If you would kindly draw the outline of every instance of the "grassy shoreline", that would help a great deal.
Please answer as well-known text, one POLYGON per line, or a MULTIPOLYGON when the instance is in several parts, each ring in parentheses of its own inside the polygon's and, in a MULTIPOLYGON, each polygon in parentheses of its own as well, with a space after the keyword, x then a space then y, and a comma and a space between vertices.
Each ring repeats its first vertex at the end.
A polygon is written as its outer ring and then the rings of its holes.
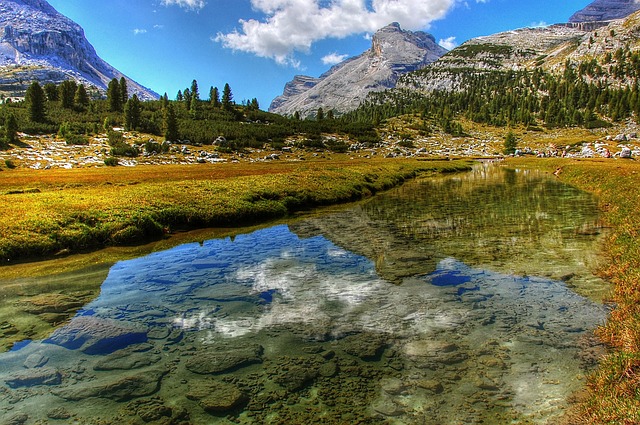
POLYGON ((57 253, 79 252, 113 246, 137 244, 160 238, 169 231, 213 227, 236 227, 284 217, 294 212, 315 207, 358 200, 395 186, 420 174, 463 171, 470 169, 470 161, 441 161, 381 160, 353 160, 294 162, 274 162, 266 164, 202 164, 190 166, 174 165, 128 168, 124 167, 41 171, 16 170, 0 173, 0 258, 3 264, 49 257, 57 253))
POLYGON ((601 360, 598 369, 590 376, 586 396, 570 419, 570 423, 633 424, 640 423, 640 204, 640 194, 637 188, 640 181, 640 163, 630 160, 596 159, 592 160, 530 159, 514 159, 507 162, 507 166, 535 168, 554 173, 561 181, 597 195, 606 224, 612 229, 602 249, 607 261, 599 273, 613 284, 614 288, 611 301, 616 305, 607 322, 597 330, 597 336, 611 348, 610 354, 601 360))

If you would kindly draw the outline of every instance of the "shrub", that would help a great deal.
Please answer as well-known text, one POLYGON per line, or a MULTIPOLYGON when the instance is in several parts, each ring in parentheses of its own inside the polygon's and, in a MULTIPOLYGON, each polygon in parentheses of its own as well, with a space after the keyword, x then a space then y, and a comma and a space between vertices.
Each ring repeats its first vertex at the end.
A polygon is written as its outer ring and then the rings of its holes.
POLYGON ((65 141, 67 145, 89 145, 89 138, 83 135, 75 134, 67 134, 65 137, 65 141))
POLYGON ((139 154, 137 147, 128 144, 123 142, 121 142, 112 147, 111 152, 111 156, 120 156, 133 157, 137 157, 139 154))
POLYGON ((104 159, 104 162, 106 166, 115 166, 119 165, 119 161, 118 158, 111 156, 113 157, 108 157, 104 159))
POLYGON ((120 144, 124 143, 124 137, 122 133, 115 131, 108 131, 107 135, 108 137, 108 142, 110 146, 114 147, 120 144))

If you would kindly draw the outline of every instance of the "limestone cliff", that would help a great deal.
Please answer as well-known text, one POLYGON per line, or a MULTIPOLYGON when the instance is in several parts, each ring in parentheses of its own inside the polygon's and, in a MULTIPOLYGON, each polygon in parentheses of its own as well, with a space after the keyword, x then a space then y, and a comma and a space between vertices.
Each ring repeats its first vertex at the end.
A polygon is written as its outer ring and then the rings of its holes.
POLYGON ((584 22, 607 21, 624 18, 637 11, 640 10, 640 3, 636 0, 595 0, 595 1, 583 9, 577 12, 570 18, 570 22, 584 22))
POLYGON ((373 37, 371 49, 358 56, 351 58, 335 66, 318 78, 299 76, 285 86, 284 94, 273 100, 269 110, 284 115, 292 115, 297 111, 303 117, 313 115, 321 107, 325 110, 333 110, 339 113, 355 109, 370 92, 393 88, 401 75, 422 68, 436 60, 447 51, 437 44, 432 36, 423 32, 403 31, 397 23, 393 23, 376 32, 373 37))

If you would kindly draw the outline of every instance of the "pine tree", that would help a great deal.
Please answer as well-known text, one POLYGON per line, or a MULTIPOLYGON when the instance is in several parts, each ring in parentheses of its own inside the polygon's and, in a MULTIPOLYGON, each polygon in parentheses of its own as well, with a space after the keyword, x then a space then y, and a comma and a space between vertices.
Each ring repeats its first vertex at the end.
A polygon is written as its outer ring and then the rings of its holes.
POLYGON ((4 132, 4 138, 6 143, 11 144, 15 144, 19 140, 17 135, 18 129, 18 124, 14 114, 12 113, 8 115, 5 121, 4 132))
POLYGON ((169 103, 167 107, 164 112, 164 118, 163 122, 164 132, 164 136, 166 141, 174 142, 179 139, 177 118, 175 110, 173 103, 169 103))
POLYGON ((107 89, 107 98, 110 112, 118 112, 122 111, 122 93, 120 89, 120 85, 117 80, 118 79, 113 78, 110 82, 107 89))
POLYGON ((44 91, 38 82, 34 81, 28 88, 25 96, 25 100, 28 106, 29 116, 30 120, 34 122, 46 122, 46 108, 45 110, 46 96, 44 91))
POLYGON ((184 100, 183 94, 181 90, 178 90, 176 97, 176 101, 178 101, 180 102, 184 100))
POLYGON ((52 102, 60 100, 59 99, 58 87, 55 84, 50 82, 45 84, 44 89, 45 92, 47 97, 47 100, 52 102))
POLYGON ((227 110, 231 110, 233 105, 232 103, 233 97, 231 89, 228 83, 226 83, 223 89, 222 98, 221 102, 222 104, 223 109, 227 110))
POLYGON ((125 105, 127 101, 129 98, 128 93, 128 89, 126 79, 123 77, 121 77, 119 83, 119 87, 121 95, 121 105, 125 105))
POLYGON ((60 97, 62 107, 68 109, 72 109, 74 106, 74 101, 75 93, 77 88, 77 84, 73 81, 69 80, 66 80, 59 85, 59 99, 60 97))
POLYGON ((77 86, 74 98, 74 101, 75 105, 82 109, 86 108, 89 104, 89 98, 84 85, 82 84, 81 84, 77 86))
POLYGON ((161 98, 162 104, 162 108, 165 110, 169 103, 168 94, 165 92, 163 96, 161 98))
POLYGON ((322 107, 319 107, 317 111, 316 118, 317 121, 321 121, 324 120, 324 112, 322 107))
POLYGON ((258 98, 254 98, 250 101, 249 105, 249 108, 252 110, 259 110, 259 103, 257 99, 258 98))
POLYGON ((142 111, 141 104, 136 94, 134 94, 127 102, 124 109, 125 117, 125 128, 130 131, 138 128, 140 124, 141 112, 142 111))
POLYGON ((209 98, 210 102, 213 107, 220 107, 221 104, 220 101, 219 91, 217 87, 211 87, 210 89, 210 93, 209 98))
POLYGON ((514 154, 516 150, 517 144, 517 140, 515 135, 510 130, 505 137, 504 146, 504 153, 507 155, 514 154))
POLYGON ((191 93, 192 99, 194 98, 198 100, 199 102, 200 98, 200 97, 198 85, 197 81, 194 79, 192 82, 190 91, 191 93))

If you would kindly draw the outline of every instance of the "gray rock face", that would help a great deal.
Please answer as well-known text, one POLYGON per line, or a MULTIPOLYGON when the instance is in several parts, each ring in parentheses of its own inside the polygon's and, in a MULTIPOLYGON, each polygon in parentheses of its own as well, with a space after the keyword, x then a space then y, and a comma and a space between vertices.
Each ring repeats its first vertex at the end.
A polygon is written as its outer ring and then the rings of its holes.
POLYGON ((0 2, 0 87, 11 87, 11 95, 18 97, 24 94, 27 84, 36 79, 42 83, 52 82, 56 83, 70 79, 105 92, 110 79, 125 77, 130 95, 135 93, 142 99, 155 99, 159 96, 152 91, 129 79, 98 56, 95 50, 85 37, 83 29, 77 24, 58 12, 44 0, 8 0, 0 2), (27 71, 15 69, 21 65, 30 67, 27 71))
POLYGON ((636 11, 640 10, 640 3, 635 0, 595 0, 595 1, 583 9, 577 12, 570 18, 570 22, 584 22, 607 21, 624 18, 636 11))
POLYGON ((383 90, 395 87, 396 82, 401 75, 422 68, 435 61, 447 51, 437 44, 432 36, 423 32, 414 32, 402 30, 396 22, 378 30, 373 37, 371 49, 356 57, 347 60, 335 66, 318 78, 298 76, 286 85, 283 95, 275 98, 268 110, 284 115, 292 115, 297 111, 303 117, 315 114, 318 108, 340 112, 346 112, 357 107, 369 92, 383 90))

